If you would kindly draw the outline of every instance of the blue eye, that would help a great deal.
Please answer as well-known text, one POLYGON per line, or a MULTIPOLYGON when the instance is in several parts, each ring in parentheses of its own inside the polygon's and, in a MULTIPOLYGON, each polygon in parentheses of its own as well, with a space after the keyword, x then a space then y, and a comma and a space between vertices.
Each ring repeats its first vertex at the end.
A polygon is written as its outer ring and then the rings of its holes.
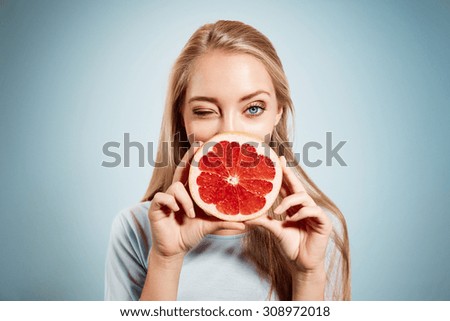
POLYGON ((264 111, 264 108, 261 106, 257 105, 253 105, 248 107, 246 111, 247 111, 249 115, 254 116, 256 116, 260 114, 264 111))
POLYGON ((256 106, 252 106, 247 110, 251 113, 249 114, 256 114, 260 108, 261 107, 256 106))

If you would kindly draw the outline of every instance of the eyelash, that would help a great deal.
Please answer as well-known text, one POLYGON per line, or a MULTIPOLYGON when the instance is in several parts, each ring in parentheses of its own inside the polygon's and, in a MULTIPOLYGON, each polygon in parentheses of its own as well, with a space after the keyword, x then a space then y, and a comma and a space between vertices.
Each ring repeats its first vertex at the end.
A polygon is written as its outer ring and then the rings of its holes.
MULTIPOLYGON (((266 110, 265 105, 263 102, 254 102, 247 107, 245 111, 248 112, 250 108, 254 108, 255 107, 259 108, 260 111, 258 113, 254 114, 247 113, 248 116, 251 117, 256 117, 260 115, 266 110)), ((214 113, 214 111, 210 110, 198 109, 194 109, 193 111, 194 115, 195 115, 202 118, 208 117, 210 115, 214 113)))
POLYGON ((194 115, 195 115, 201 118, 205 118, 214 113, 214 111, 208 110, 198 109, 194 109, 193 111, 194 115))

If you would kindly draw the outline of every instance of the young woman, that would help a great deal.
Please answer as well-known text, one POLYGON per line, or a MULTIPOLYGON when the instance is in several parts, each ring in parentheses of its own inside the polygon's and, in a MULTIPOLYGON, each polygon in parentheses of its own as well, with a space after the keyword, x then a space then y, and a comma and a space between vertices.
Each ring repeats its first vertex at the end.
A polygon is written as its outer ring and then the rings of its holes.
POLYGON ((116 300, 334 300, 350 300, 350 280, 349 245, 345 219, 334 203, 316 186, 299 165, 287 166, 295 162, 293 152, 285 142, 289 142, 287 122, 293 110, 288 84, 280 59, 270 41, 258 31, 242 22, 221 20, 201 27, 190 38, 175 63, 171 74, 157 157, 162 166, 155 167, 147 192, 139 204, 120 213, 113 222, 106 264, 105 299, 116 300), (182 165, 189 162, 195 150, 216 134, 229 131, 248 132, 270 142, 280 158, 283 170, 283 186, 275 206, 263 217, 243 222, 225 222, 208 216, 194 204, 186 187, 187 167, 182 165))

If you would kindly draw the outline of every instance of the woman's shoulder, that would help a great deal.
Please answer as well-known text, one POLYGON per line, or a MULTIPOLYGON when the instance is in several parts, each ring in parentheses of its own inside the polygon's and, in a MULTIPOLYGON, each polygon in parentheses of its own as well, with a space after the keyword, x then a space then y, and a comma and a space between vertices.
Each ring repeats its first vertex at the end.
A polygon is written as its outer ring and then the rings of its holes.
POLYGON ((138 300, 145 279, 149 249, 151 245, 151 237, 149 223, 147 214, 149 207, 149 202, 143 202, 121 209, 115 216, 112 222, 110 237, 106 258, 105 271, 105 299, 110 300, 138 300))
POLYGON ((121 209, 117 215, 116 214, 115 221, 116 221, 131 223, 137 220, 140 221, 144 221, 148 220, 148 212, 150 204, 150 200, 145 202, 141 202, 131 206, 121 209))
POLYGON ((151 239, 150 234, 150 227, 148 217, 148 211, 150 204, 149 200, 146 202, 141 202, 129 207, 124 208, 118 212, 113 221, 111 231, 111 237, 117 239, 126 239, 133 242, 142 243, 148 246, 148 241, 151 239))

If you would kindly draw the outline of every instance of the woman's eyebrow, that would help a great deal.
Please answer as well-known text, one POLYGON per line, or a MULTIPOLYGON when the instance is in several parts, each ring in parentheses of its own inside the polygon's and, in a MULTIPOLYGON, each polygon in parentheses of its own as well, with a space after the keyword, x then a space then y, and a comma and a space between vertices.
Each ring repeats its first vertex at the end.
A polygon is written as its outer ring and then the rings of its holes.
POLYGON ((218 104, 218 100, 216 98, 203 96, 195 96, 191 98, 190 98, 188 102, 189 103, 193 102, 194 101, 205 101, 213 103, 218 104))
MULTIPOLYGON (((216 98, 204 96, 194 96, 189 99, 188 103, 190 103, 194 101, 205 101, 213 103, 218 104, 218 100, 216 98)), ((239 101, 240 102, 250 99, 262 93, 264 93, 270 96, 270 93, 264 90, 258 90, 241 98, 239 101)))
POLYGON ((268 95, 269 97, 270 95, 270 93, 266 91, 262 90, 257 90, 259 91, 256 91, 250 94, 245 96, 240 99, 240 102, 242 102, 249 99, 253 98, 253 97, 258 95, 262 93, 264 93, 268 95))

